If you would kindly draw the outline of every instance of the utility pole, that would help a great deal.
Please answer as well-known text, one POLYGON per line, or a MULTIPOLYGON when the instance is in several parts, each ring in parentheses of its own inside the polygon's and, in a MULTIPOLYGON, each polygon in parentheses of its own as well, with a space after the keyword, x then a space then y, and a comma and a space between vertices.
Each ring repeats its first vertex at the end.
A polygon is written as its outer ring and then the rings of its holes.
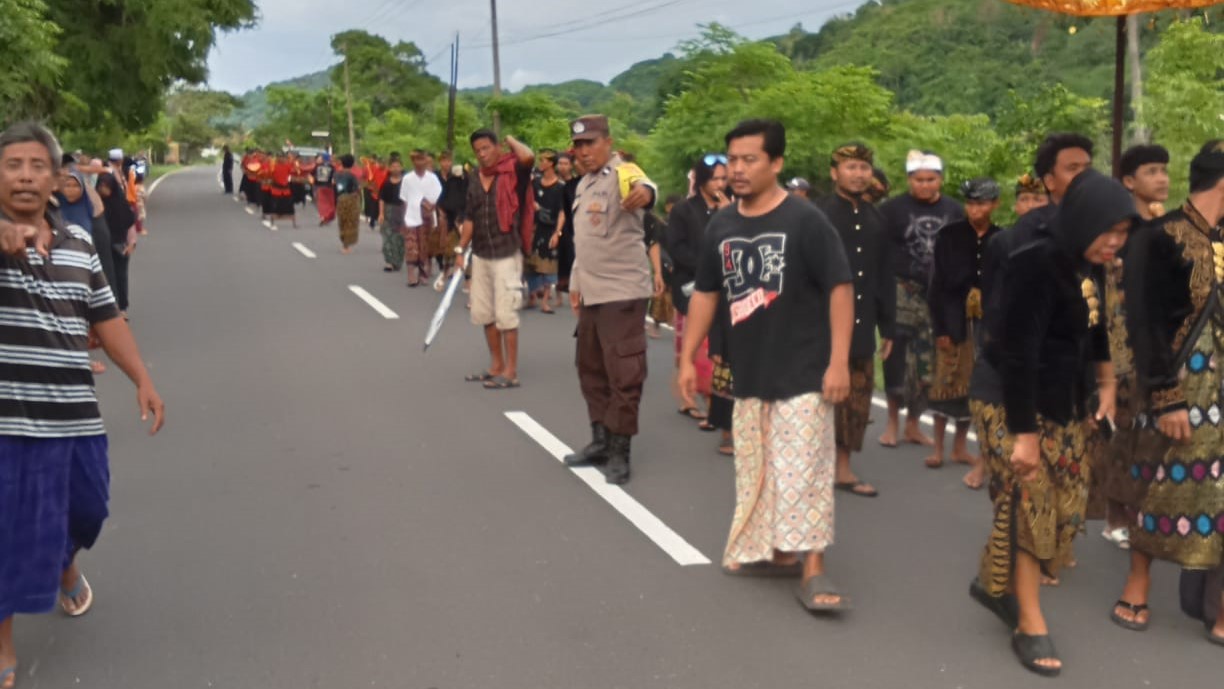
POLYGON ((1140 56, 1140 14, 1127 15, 1127 50, 1129 69, 1131 76, 1131 103, 1134 114, 1135 129, 1131 138, 1132 143, 1150 144, 1150 132, 1147 126, 1144 103, 1144 92, 1142 70, 1142 62, 1140 56))
MULTIPOLYGON (((499 47, 499 39, 497 19, 497 0, 490 0, 491 4, 492 28, 492 43, 493 55, 494 77, 493 94, 495 99, 500 98, 501 94, 500 64, 499 47)), ((493 124, 495 133, 500 140, 500 117, 496 109, 493 114, 493 124)))
POLYGON ((448 111, 448 118, 446 151, 453 153, 454 149, 458 69, 459 49, 460 41, 458 31, 451 51, 451 66, 448 111))
POLYGON ((327 112, 328 122, 327 153, 330 155, 334 154, 333 144, 334 138, 333 105, 332 89, 328 88, 328 101, 327 112))
POLYGON ((344 75, 346 104, 350 150, 350 155, 356 155, 355 148, 355 135, 352 106, 349 67, 349 62, 347 52, 347 44, 345 43, 341 48, 344 54, 344 75))

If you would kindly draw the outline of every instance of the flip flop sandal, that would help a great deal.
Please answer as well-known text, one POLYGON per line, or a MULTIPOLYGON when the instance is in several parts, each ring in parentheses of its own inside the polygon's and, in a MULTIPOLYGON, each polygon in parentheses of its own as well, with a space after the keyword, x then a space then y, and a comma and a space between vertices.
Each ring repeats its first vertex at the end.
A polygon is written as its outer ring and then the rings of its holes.
POLYGON ((937 461, 933 461, 929 458, 926 460, 924 460, 924 465, 929 469, 941 469, 944 463, 942 460, 937 461))
POLYGON ((1133 604, 1119 599, 1111 612, 1110 619, 1116 624, 1121 627, 1132 631, 1141 632, 1146 631, 1150 624, 1150 613, 1149 620, 1145 622, 1137 622, 1138 616, 1143 612, 1148 611, 1149 607, 1147 604, 1133 604), (1127 620, 1118 613, 1118 608, 1124 608, 1130 611, 1133 615, 1135 619, 1131 620, 1127 620))
POLYGON ((692 419, 701 421, 706 419, 708 417, 701 414, 697 408, 689 407, 688 408, 680 409, 677 413, 683 416, 687 416, 692 419))
POLYGON ((10 678, 16 679, 17 668, 14 666, 9 668, 0 669, 0 687, 5 686, 10 678))
POLYGON ((1060 674, 1062 668, 1045 667, 1036 662, 1040 660, 1059 660, 1057 652, 1049 635, 1028 635, 1018 632, 1013 634, 1012 645, 1015 654, 1025 668, 1037 674, 1047 677, 1054 677, 1060 674))
POLYGON ((1014 595, 1008 594, 1001 596, 991 596, 981 585, 979 579, 975 578, 971 583, 969 593, 972 598, 997 617, 1006 625, 1009 631, 1014 631, 1018 624, 1018 618, 1019 614, 1018 603, 1014 595))
POLYGON ((851 482, 839 482, 834 484, 835 490, 847 492, 857 496, 872 498, 879 496, 878 490, 868 487, 863 481, 853 481, 851 482), (859 490, 861 488, 866 490, 859 490))
MULTIPOLYGON (((1224 636, 1217 636, 1209 630, 1207 634, 1207 639, 1210 643, 1221 646, 1224 646, 1224 636)), ((4 675, 0 674, 0 681, 3 681, 3 676, 4 675)))
POLYGON ((802 581, 796 590, 796 596, 803 607, 810 612, 818 613, 850 611, 851 607, 848 598, 842 594, 826 575, 817 575, 802 581), (817 596, 836 596, 838 600, 834 603, 816 604, 813 599, 817 596))
POLYGON ((721 445, 718 449, 719 454, 726 456, 734 456, 734 445, 721 445))
POLYGON ((94 597, 92 589, 90 585, 83 574, 80 574, 74 586, 71 590, 65 590, 61 588, 59 604, 64 613, 72 617, 80 617, 89 611, 92 606, 94 597), (67 606, 68 603, 80 597, 83 592, 85 596, 84 602, 74 611, 70 611, 67 606))
POLYGON ((703 420, 698 426, 698 430, 705 432, 713 432, 719 429, 714 425, 709 423, 708 420, 703 420))
POLYGON ((742 564, 735 568, 722 567, 724 574, 737 577, 776 578, 799 577, 802 573, 802 563, 798 561, 789 565, 781 565, 770 562, 758 562, 742 564))
POLYGON ((488 390, 498 390, 520 388, 520 383, 517 379, 513 380, 509 380, 502 376, 496 376, 483 383, 484 388, 488 390))
POLYGON ((481 372, 465 376, 465 382, 478 382, 482 383, 494 379, 493 375, 487 372, 481 372))

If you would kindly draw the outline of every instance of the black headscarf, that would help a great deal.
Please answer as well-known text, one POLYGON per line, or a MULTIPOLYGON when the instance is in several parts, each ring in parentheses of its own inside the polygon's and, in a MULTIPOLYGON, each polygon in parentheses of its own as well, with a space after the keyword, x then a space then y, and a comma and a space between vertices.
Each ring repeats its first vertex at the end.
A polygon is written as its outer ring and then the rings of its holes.
POLYGON ((1132 196, 1121 183, 1090 168, 1078 175, 1072 182, 1051 224, 1056 243, 1078 264, 1083 262, 1083 254, 1095 240, 1115 225, 1125 220, 1136 221, 1139 217, 1132 196))

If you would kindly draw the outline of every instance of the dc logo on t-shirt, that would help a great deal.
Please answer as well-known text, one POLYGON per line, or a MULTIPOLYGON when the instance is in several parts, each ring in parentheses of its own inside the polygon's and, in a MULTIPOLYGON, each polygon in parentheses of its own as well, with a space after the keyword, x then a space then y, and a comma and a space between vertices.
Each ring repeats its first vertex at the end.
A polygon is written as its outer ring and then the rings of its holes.
POLYGON ((767 307, 782 294, 785 266, 785 253, 786 235, 782 233, 768 233, 749 239, 735 237, 724 240, 720 245, 723 267, 723 275, 729 303, 733 325, 745 320, 758 310, 767 307))

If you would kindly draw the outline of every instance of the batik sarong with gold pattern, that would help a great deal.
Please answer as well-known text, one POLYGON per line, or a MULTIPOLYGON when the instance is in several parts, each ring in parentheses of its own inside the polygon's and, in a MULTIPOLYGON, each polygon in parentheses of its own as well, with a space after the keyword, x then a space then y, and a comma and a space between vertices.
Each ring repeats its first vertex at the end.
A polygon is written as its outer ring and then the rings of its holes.
POLYGON ((1015 437, 1007 432, 1006 415, 1002 405, 991 405, 973 401, 971 405, 985 460, 989 469, 989 491, 994 509, 991 534, 981 560, 979 580, 991 595, 1000 596, 1007 592, 1014 571, 1016 556, 1019 551, 1027 552, 1040 562, 1043 572, 1053 578, 1073 560, 1072 543, 1085 520, 1090 472, 1088 457, 1092 451, 1093 435, 1081 421, 1062 425, 1038 418, 1041 463, 1032 481, 1019 480, 1011 463, 1015 437))

